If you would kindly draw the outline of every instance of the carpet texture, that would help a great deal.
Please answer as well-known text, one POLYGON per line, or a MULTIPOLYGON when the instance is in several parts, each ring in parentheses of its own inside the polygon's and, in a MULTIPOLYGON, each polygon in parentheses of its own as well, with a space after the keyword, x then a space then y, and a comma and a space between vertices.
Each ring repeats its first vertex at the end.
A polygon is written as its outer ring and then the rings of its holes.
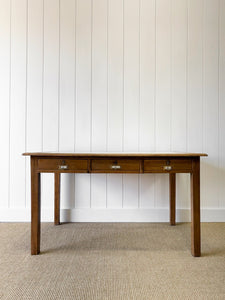
POLYGON ((175 226, 170 226, 165 223, 161 224, 145 223, 72 223, 55 226, 51 223, 42 223, 41 254, 37 256, 30 256, 30 223, 0 223, 0 299, 73 299, 102 300, 183 299, 225 299, 225 223, 202 223, 202 258, 193 258, 190 253, 190 224, 179 224, 175 226))

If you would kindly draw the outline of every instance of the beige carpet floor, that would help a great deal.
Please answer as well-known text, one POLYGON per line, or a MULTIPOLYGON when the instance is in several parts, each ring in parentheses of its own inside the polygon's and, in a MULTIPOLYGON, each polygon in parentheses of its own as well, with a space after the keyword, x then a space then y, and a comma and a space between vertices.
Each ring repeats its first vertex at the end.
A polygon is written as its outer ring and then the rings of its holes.
POLYGON ((190 253, 190 224, 182 224, 172 227, 165 223, 161 224, 143 223, 72 223, 55 226, 51 223, 42 223, 41 254, 37 256, 30 256, 30 223, 0 223, 0 299, 72 299, 103 300, 182 299, 225 299, 225 223, 202 223, 202 258, 193 258, 190 253))

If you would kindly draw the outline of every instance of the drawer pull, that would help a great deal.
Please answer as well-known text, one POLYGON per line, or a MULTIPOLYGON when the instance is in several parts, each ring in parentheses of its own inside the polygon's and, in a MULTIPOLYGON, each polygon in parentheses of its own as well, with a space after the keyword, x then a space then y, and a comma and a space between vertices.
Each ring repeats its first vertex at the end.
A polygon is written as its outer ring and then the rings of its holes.
POLYGON ((115 169, 120 169, 122 167, 118 165, 114 165, 110 168, 115 169))
POLYGON ((60 164, 59 169, 63 170, 68 169, 68 166, 66 165, 61 165, 60 164))
POLYGON ((168 171, 172 170, 172 166, 165 166, 162 168, 166 171, 168 171))

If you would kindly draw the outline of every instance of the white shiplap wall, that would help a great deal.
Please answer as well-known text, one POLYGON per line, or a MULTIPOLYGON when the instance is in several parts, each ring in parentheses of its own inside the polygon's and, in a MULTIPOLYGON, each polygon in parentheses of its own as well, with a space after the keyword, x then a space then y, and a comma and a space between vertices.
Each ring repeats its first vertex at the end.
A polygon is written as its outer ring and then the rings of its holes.
MULTIPOLYGON (((182 151, 208 152, 209 157, 202 159, 201 180, 203 221, 225 221, 225 0, 32 0, 0 0, 0 98, 1 176, 0 221, 25 221, 30 219, 30 172, 29 159, 20 155, 26 151, 182 151)), ((168 221, 168 175, 143 175, 67 174, 62 176, 62 219, 70 221, 168 221)), ((177 176, 177 194, 178 220, 187 221, 190 217, 189 175, 182 174, 177 176)), ((42 177, 42 220, 53 220, 53 175, 45 173, 42 177)))

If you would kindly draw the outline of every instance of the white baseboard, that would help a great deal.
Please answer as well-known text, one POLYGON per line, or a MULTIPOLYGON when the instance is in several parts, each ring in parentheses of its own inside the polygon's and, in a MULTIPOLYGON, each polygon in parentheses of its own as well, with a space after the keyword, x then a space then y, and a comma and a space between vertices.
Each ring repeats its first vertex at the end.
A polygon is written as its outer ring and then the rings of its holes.
MULTIPOLYGON (((169 210, 166 208, 136 209, 93 209, 61 209, 61 222, 169 222, 169 210)), ((14 209, 0 208, 0 222, 30 222, 31 214, 29 208, 23 209, 16 208, 14 209)), ((201 222, 225 222, 225 208, 223 209, 201 209, 201 222)), ((191 216, 190 209, 176 209, 176 222, 190 222, 191 216)), ((41 221, 46 222, 52 222, 54 217, 53 209, 45 209, 43 208, 41 212, 41 221)))

